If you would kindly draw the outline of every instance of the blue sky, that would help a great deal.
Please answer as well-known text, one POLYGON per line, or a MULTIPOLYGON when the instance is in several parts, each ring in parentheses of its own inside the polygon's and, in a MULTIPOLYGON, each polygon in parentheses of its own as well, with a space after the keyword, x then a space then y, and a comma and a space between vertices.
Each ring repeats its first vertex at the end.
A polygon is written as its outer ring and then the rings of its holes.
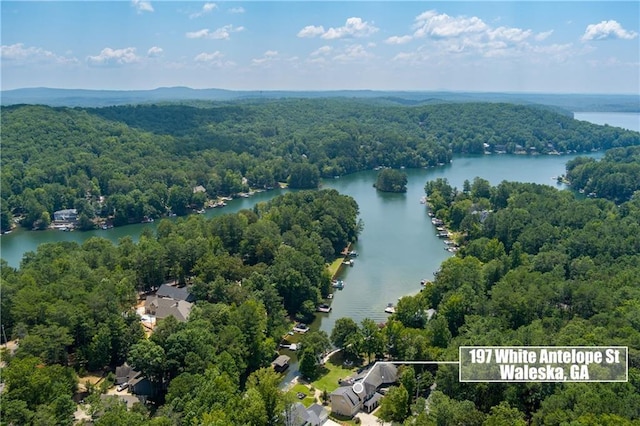
POLYGON ((273 1, 236 2, 156 1, 1 1, 1 82, 3 90, 27 87, 106 89, 150 89, 169 86, 242 90, 322 90, 345 89, 485 91, 564 93, 640 93, 640 1, 613 2, 579 1, 560 2, 484 1, 461 2, 273 1))

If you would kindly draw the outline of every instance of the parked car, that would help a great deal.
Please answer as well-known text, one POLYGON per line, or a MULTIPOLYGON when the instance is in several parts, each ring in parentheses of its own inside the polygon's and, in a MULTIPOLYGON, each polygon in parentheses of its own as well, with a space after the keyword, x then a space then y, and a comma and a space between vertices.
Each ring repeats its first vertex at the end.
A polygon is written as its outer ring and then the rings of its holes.
POLYGON ((120 392, 128 388, 129 384, 128 385, 128 381, 117 386, 116 390, 119 392, 120 392))

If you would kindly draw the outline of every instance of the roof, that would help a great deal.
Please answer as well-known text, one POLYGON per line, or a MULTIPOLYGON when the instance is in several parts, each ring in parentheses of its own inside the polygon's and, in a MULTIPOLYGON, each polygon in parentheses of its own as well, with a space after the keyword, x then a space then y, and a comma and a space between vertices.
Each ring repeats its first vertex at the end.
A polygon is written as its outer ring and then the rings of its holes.
POLYGON ((196 298, 189 292, 187 287, 180 287, 168 284, 162 284, 158 289, 156 293, 157 296, 171 298, 176 300, 180 300, 189 302, 193 302, 196 298))
POLYGON ((178 321, 185 322, 188 318, 192 308, 193 304, 189 302, 167 298, 163 298, 156 296, 147 299, 145 303, 145 308, 155 312, 156 319, 163 319, 171 316, 175 317, 178 321))
POLYGON ((60 214, 64 215, 73 214, 77 214, 77 209, 64 209, 56 211, 55 210, 54 214, 60 214))
POLYGON ((383 362, 377 362, 366 375, 363 384, 367 395, 373 394, 381 385, 393 383, 397 381, 397 368, 394 364, 383 362))
POLYGON ((365 400, 364 406, 368 409, 372 408, 370 407, 375 407, 375 404, 383 398, 383 395, 379 394, 381 393, 376 392, 373 397, 366 401, 365 400))
POLYGON ((355 407, 359 404, 360 400, 359 396, 356 394, 351 385, 347 386, 342 386, 338 388, 331 393, 331 396, 340 396, 344 397, 345 401, 346 401, 355 407))
POLYGON ((285 423, 286 426, 302 426, 306 424, 309 420, 309 414, 302 403, 298 402, 293 405, 290 415, 287 419, 285 423))
POLYGON ((307 412, 309 413, 310 417, 310 421, 313 425, 320 424, 329 417, 329 412, 322 406, 316 403, 315 403, 307 408, 307 412), (317 419, 318 423, 314 423, 315 420, 314 415, 317 419))
POLYGON ((272 365, 277 366, 283 366, 288 364, 290 360, 290 357, 286 355, 279 355, 272 363, 272 365))
POLYGON ((200 185, 193 187, 193 193, 207 192, 204 186, 200 185))

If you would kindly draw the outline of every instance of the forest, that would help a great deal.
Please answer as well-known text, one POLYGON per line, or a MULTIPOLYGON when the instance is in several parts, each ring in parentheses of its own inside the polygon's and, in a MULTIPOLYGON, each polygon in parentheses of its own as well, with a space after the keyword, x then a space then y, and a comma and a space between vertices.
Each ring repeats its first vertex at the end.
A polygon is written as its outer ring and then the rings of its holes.
POLYGON ((490 103, 442 103, 430 105, 403 106, 362 99, 273 99, 213 103, 199 102, 196 106, 173 104, 77 108, 16 105, 1 108, 3 159, 0 184, 0 231, 7 231, 16 220, 26 229, 46 229, 53 220, 55 210, 77 209, 79 229, 87 229, 104 222, 117 226, 172 214, 181 216, 203 208, 208 201, 254 189, 269 189, 285 182, 292 188, 316 188, 321 179, 379 167, 430 167, 448 163, 456 153, 477 154, 499 152, 535 155, 579 152, 640 145, 640 135, 636 132, 574 120, 569 116, 545 107, 490 103), (201 185, 206 192, 193 191, 201 185))
MULTIPOLYGON (((319 300, 331 291, 330 278, 325 267, 326 259, 332 259, 359 234, 358 207, 353 199, 331 190, 290 192, 252 209, 207 220, 199 215, 159 223, 156 234, 144 233, 137 244, 126 238, 115 245, 101 238, 91 238, 83 243, 48 243, 25 255, 18 270, 1 264, 2 295, 0 316, 6 334, 20 342, 14 356, 4 352, 2 377, 5 384, 0 411, 3 424, 66 425, 72 422, 76 404, 71 400, 78 385, 77 375, 88 371, 113 370, 126 361, 156 384, 155 407, 162 405, 161 413, 153 424, 203 424, 214 418, 213 424, 279 424, 284 401, 277 389, 281 379, 269 366, 281 337, 291 329, 292 320, 312 321, 319 300), (186 323, 170 317, 160 322, 148 340, 134 308, 138 298, 167 281, 188 282, 196 302, 186 323), (252 404, 242 403, 248 397, 252 404)), ((148 419, 148 413, 122 411, 122 406, 106 407, 100 400, 100 389, 90 393, 92 411, 101 413, 99 424, 136 425, 148 419)))
POLYGON ((635 146, 608 150, 602 160, 596 161, 582 157, 578 157, 568 162, 566 178, 574 188, 591 196, 603 198, 619 203, 629 200, 640 188, 640 147, 635 146))
POLYGON ((629 380, 625 383, 535 383, 519 384, 459 382, 457 367, 441 366, 435 371, 424 370, 437 382, 437 390, 432 394, 428 410, 406 387, 415 385, 416 372, 408 373, 414 379, 393 388, 394 399, 383 399, 385 418, 411 425, 507 425, 631 425, 640 422, 640 289, 637 278, 640 273, 640 199, 636 196, 619 205, 600 198, 577 199, 571 192, 536 184, 503 182, 494 187, 481 177, 465 182, 461 190, 452 187, 445 179, 440 178, 425 184, 430 210, 454 232, 462 246, 458 254, 443 263, 434 280, 417 295, 401 299, 394 314, 381 333, 381 348, 391 348, 389 352, 395 359, 456 359, 459 346, 506 345, 577 346, 620 345, 629 347, 629 380), (427 308, 434 308, 437 313, 428 321, 427 308))

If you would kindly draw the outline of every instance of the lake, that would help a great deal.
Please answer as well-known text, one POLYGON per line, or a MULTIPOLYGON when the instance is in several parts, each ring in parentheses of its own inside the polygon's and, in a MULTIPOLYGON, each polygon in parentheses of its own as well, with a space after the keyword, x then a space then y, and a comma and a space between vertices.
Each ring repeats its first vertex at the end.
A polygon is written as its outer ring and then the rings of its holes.
MULTIPOLYGON (((320 329, 330 332, 336 319, 347 315, 358 322, 366 317, 379 321, 385 321, 384 309, 388 303, 395 303, 399 297, 420 291, 420 280, 432 278, 442 261, 452 255, 444 250, 444 244, 436 236, 424 205, 419 202, 424 193, 424 182, 441 177, 447 178, 452 185, 461 188, 465 179, 471 180, 478 175, 495 185, 506 180, 541 183, 563 188, 552 178, 565 172, 565 163, 576 156, 529 156, 483 155, 477 156, 456 156, 451 164, 431 169, 407 169, 408 181, 407 192, 403 194, 381 193, 372 188, 377 171, 367 171, 324 181, 323 186, 353 197, 360 207, 360 214, 365 226, 355 247, 359 254, 353 267, 343 268, 341 278, 346 282, 345 289, 337 291, 332 303, 333 311, 329 314, 321 314, 320 329)), ((156 229, 156 222, 87 232, 35 231, 17 230, 0 238, 3 258, 13 267, 18 267, 23 254, 36 249, 40 243, 60 241, 75 241, 79 243, 93 236, 100 236, 117 243, 120 238, 131 236, 135 242, 144 228, 156 229)), ((204 215, 211 217, 252 207, 255 203, 268 200, 283 192, 282 189, 258 193, 250 198, 241 198, 228 202, 228 207, 208 210, 204 215)), ((591 157, 600 158, 603 153, 590 153, 591 157)))
POLYGON ((581 121, 587 121, 596 124, 605 125, 605 124, 630 130, 640 131, 640 113, 595 112, 574 112, 574 118, 581 121))

